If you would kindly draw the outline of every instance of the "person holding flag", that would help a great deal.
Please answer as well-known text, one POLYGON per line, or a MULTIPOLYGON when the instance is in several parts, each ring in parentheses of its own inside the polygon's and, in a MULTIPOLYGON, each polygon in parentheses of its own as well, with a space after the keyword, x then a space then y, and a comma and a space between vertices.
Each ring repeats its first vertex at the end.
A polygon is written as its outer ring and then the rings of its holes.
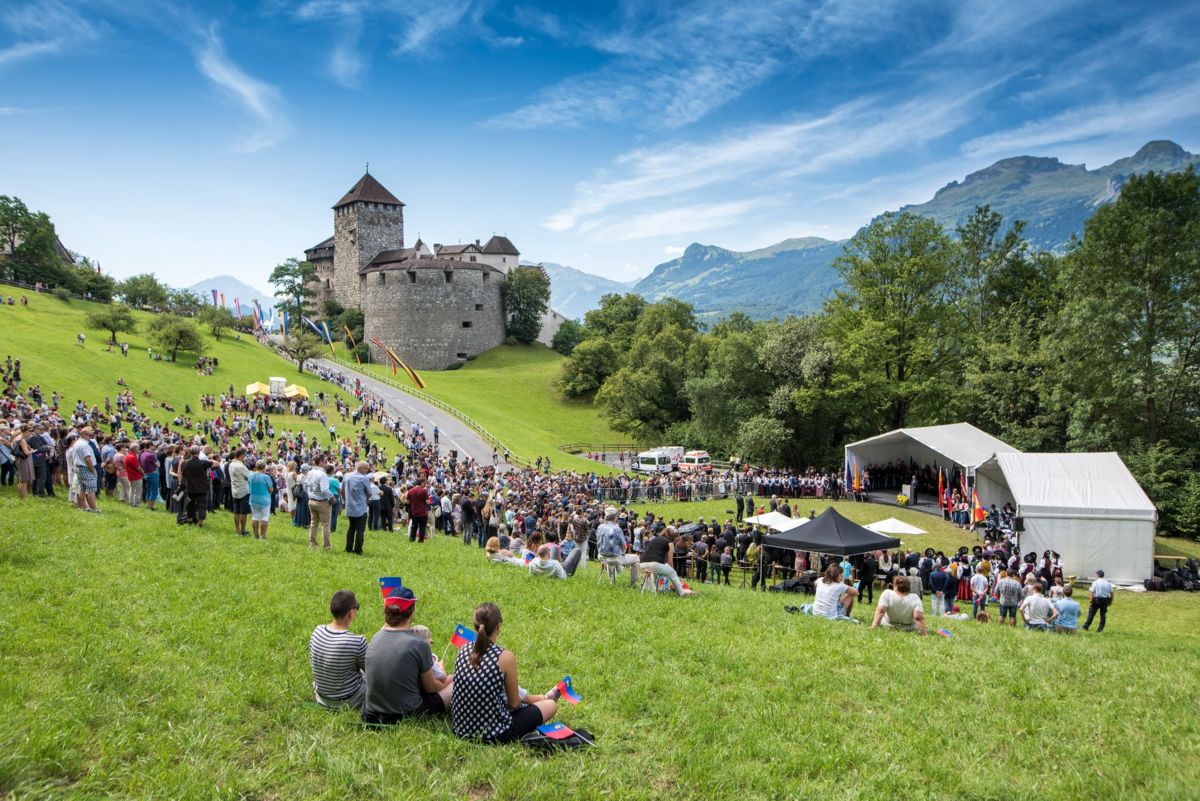
MULTIPOLYGON (((482 738, 483 742, 497 744, 514 742, 551 720, 557 713, 557 700, 562 692, 558 686, 545 695, 522 694, 519 684, 516 659, 512 652, 497 645, 502 619, 500 609, 493 603, 482 603, 476 607, 474 614, 475 638, 460 649, 456 658, 454 687, 451 702, 452 727, 455 734, 464 739, 482 738)), ((573 698, 580 698, 570 687, 573 698)))
POLYGON ((385 624, 370 642, 365 655, 366 690, 362 708, 363 723, 378 725, 393 725, 409 717, 444 714, 453 692, 454 675, 439 678, 435 675, 433 655, 429 643, 413 629, 412 619, 417 599, 409 587, 384 584, 381 579, 381 591, 384 595, 384 612, 385 624))

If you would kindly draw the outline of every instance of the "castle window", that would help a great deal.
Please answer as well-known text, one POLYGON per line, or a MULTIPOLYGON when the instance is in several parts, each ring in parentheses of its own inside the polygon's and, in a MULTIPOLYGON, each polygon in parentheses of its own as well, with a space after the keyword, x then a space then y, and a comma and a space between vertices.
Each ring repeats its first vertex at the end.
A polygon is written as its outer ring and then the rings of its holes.
POLYGON ((331 289, 331 280, 326 278, 325 283, 325 288, 327 289, 331 289))
POLYGON ((489 278, 489 273, 485 271, 485 272, 482 273, 482 279, 483 283, 487 283, 489 278))
POLYGON ((446 283, 452 283, 453 279, 453 270, 445 270, 444 273, 446 283))
POLYGON ((507 257, 505 256, 506 257, 502 257, 502 263, 507 263, 507 257))
POLYGON ((408 275, 410 284, 416 284, 416 275, 415 271, 409 270, 408 275))
POLYGON ((379 283, 381 284, 385 284, 386 282, 386 273, 382 272, 381 272, 377 275, 379 275, 379 283))
POLYGON ((471 327, 472 329, 473 325, 472 321, 463 321, 462 324, 462 328, 466 329, 471 327))
POLYGON ((482 311, 484 307, 483 304, 475 304, 475 310, 478 311, 482 311))
POLYGON ((469 260, 471 261, 469 262, 476 262, 476 257, 474 256, 470 256, 469 260))
POLYGON ((465 352, 458 352, 456 355, 457 358, 462 360, 466 360, 469 358, 467 353, 465 352))

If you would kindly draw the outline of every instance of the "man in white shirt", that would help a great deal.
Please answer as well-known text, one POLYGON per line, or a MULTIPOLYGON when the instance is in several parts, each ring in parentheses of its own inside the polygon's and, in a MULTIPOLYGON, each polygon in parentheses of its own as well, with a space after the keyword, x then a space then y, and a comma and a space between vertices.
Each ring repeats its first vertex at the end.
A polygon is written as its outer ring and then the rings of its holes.
POLYGON ((1047 631, 1052 630, 1052 625, 1058 616, 1058 611, 1052 603, 1044 596, 1041 583, 1034 581, 1032 585, 1032 593, 1021 602, 1019 608, 1025 620, 1026 628, 1047 631))
POLYGON ((323 531, 323 545, 325 552, 331 549, 330 526, 332 509, 329 477, 325 471, 326 456, 318 455, 313 466, 305 475, 303 483, 308 499, 311 518, 309 530, 310 538, 310 549, 317 549, 316 533, 319 526, 323 531))
POLYGON ((250 472, 244 461, 245 448, 237 448, 233 453, 227 468, 229 477, 233 508, 233 520, 236 534, 240 536, 247 536, 246 528, 248 517, 250 513, 249 494, 249 480, 250 472))
POLYGON ((67 456, 73 468, 72 476, 75 493, 75 501, 78 508, 85 511, 94 512, 98 511, 96 496, 98 481, 98 473, 95 461, 95 454, 90 441, 93 433, 91 427, 84 427, 75 443, 68 449, 67 456))
POLYGON ((1082 628, 1088 631, 1097 610, 1100 616, 1100 621, 1097 633, 1101 632, 1105 629, 1107 612, 1112 603, 1114 586, 1104 578, 1105 574, 1103 570, 1096 570, 1097 579, 1090 586, 1090 601, 1087 619, 1082 628))
POLYGON ((985 611, 986 609, 990 584, 988 576, 980 572, 976 571, 972 576, 969 582, 972 594, 973 604, 972 618, 977 618, 980 611, 985 611))

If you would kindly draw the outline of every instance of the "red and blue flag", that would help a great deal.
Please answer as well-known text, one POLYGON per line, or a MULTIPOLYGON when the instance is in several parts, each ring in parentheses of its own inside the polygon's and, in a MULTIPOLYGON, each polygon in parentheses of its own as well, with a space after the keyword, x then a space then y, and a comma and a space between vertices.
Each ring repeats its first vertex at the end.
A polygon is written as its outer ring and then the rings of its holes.
POLYGON ((554 722, 541 725, 537 727, 537 731, 548 738, 558 740, 566 739, 574 735, 574 731, 561 722, 554 722))
POLYGON ((941 628, 936 632, 941 636, 946 638, 950 638, 954 635, 949 630, 945 628, 941 628))
POLYGON ((571 676, 567 674, 556 686, 561 694, 562 698, 573 704, 577 704, 581 702, 582 698, 573 687, 571 676))
POLYGON ((401 577, 379 577, 379 584, 382 597, 386 600, 393 592, 402 586, 401 577))
POLYGON ((462 624, 457 624, 450 641, 451 645, 456 648, 460 648, 476 641, 477 634, 462 624))

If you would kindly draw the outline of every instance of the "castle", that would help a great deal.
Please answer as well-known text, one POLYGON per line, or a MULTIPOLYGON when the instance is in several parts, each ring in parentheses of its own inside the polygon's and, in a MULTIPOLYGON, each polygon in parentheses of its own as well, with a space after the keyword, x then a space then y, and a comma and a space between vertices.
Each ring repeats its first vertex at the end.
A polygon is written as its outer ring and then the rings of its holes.
MULTIPOLYGON (((519 264, 519 252, 507 237, 494 236, 484 244, 448 245, 436 244, 431 248, 419 239, 410 249, 404 246, 404 204, 367 172, 334 206, 334 235, 305 251, 305 259, 317 268, 316 301, 334 300, 344 308, 360 308, 364 315, 364 338, 370 345, 373 362, 387 363, 387 356, 370 340, 377 339, 392 348, 408 365, 420 369, 450 368, 504 342, 507 323, 501 293, 504 275, 519 264)), ((540 340, 548 343, 563 318, 549 311, 544 317, 540 340)))

